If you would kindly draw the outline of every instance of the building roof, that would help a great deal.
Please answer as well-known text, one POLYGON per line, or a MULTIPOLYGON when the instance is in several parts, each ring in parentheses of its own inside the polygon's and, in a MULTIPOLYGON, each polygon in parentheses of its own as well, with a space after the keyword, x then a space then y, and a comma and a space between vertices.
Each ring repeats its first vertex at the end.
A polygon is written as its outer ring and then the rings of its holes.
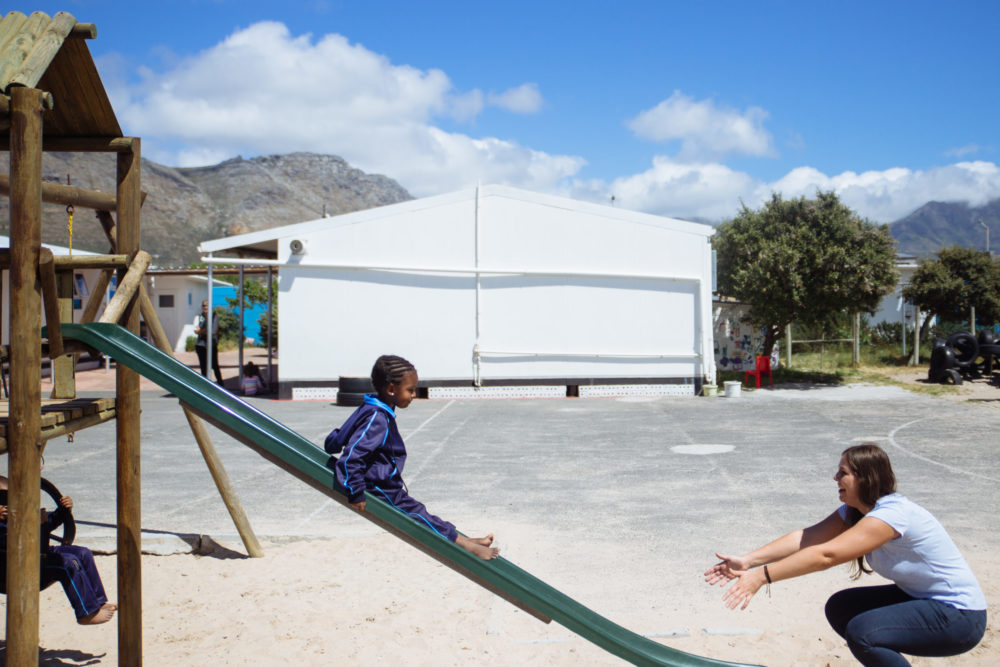
POLYGON ((36 88, 52 95, 52 108, 43 115, 44 137, 63 138, 82 137, 122 137, 122 132, 86 42, 97 36, 94 24, 79 23, 68 13, 60 12, 51 17, 41 12, 34 12, 29 16, 12 10, 0 19, 0 99, 0 132, 7 135, 10 125, 8 98, 11 87, 20 86, 36 88))
POLYGON ((279 239, 307 235, 312 232, 400 215, 463 201, 492 196, 505 197, 539 205, 584 212, 624 222, 653 226, 706 237, 714 234, 714 228, 707 225, 550 195, 499 185, 486 185, 450 193, 324 218, 202 242, 199 246, 199 252, 276 259, 279 239))

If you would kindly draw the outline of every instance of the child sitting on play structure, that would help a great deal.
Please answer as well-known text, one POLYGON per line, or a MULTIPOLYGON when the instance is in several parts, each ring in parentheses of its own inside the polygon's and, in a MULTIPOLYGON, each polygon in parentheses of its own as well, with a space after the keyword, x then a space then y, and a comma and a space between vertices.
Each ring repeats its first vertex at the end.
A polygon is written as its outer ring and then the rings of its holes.
POLYGON ((347 496, 349 504, 359 511, 364 511, 366 490, 428 527, 439 535, 455 543, 481 559, 490 560, 498 556, 500 548, 492 547, 493 534, 478 538, 469 538, 458 533, 454 525, 428 513, 424 505, 410 497, 401 476, 406 457, 406 450, 395 421, 395 410, 406 408, 416 396, 418 377, 415 367, 404 358, 383 354, 374 364, 370 375, 377 395, 367 394, 363 403, 339 429, 335 429, 326 437, 325 450, 331 454, 345 453, 338 459, 332 455, 327 465, 335 470, 336 488, 347 496))
MULTIPOLYGON (((85 547, 65 544, 50 546, 51 533, 62 524, 73 507, 73 500, 68 496, 62 496, 57 510, 49 514, 43 508, 41 518, 42 527, 41 546, 43 554, 40 576, 40 582, 43 587, 50 582, 58 580, 62 585, 65 593, 74 610, 78 623, 82 625, 95 625, 111 621, 118 605, 109 603, 91 551, 85 547)), ((6 559, 8 507, 0 504, 0 546, 6 559)), ((8 489, 8 479, 0 475, 0 489, 5 496, 8 489)))
POLYGON ((245 396, 253 396, 267 389, 267 385, 260 376, 258 367, 250 360, 244 367, 242 389, 245 396))

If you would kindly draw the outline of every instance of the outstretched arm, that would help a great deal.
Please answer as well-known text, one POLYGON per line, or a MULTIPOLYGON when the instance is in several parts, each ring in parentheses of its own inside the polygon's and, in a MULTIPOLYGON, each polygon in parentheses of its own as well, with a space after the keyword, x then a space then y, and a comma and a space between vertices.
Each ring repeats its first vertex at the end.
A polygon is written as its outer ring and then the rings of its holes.
POLYGON ((740 575, 737 581, 723 596, 724 603, 731 609, 745 609, 756 592, 766 583, 783 580, 826 569, 864 556, 898 536, 895 530, 880 519, 866 517, 861 519, 857 524, 828 541, 803 548, 786 557, 768 564, 765 568, 748 571, 740 575))
POLYGON ((774 562, 795 553, 804 548, 831 540, 848 528, 836 511, 813 526, 791 532, 755 550, 740 556, 716 553, 716 557, 721 561, 705 572, 705 581, 712 585, 719 583, 726 584, 730 580, 738 577, 750 569, 774 562))

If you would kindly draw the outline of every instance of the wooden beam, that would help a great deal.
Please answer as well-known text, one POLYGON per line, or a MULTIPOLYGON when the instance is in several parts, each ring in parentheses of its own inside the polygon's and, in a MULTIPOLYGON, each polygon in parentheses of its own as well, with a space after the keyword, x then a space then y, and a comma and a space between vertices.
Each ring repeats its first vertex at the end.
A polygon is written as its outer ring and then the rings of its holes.
POLYGON ((111 274, 111 270, 104 270, 98 276, 97 282, 91 289, 90 295, 81 317, 81 322, 86 323, 93 322, 102 303, 106 291, 110 282, 111 274))
MULTIPOLYGON (((44 138, 42 149, 47 152, 94 152, 127 153, 132 152, 134 138, 110 136, 78 137, 53 136, 49 135, 44 138)), ((4 135, 0 137, 0 151, 8 151, 10 142, 8 136, 4 135)))
POLYGON ((60 357, 63 353, 63 345, 60 322, 57 285, 52 250, 40 247, 39 272, 43 296, 46 319, 48 343, 51 357, 60 357))
POLYGON ((76 23, 70 33, 68 37, 84 39, 97 39, 97 29, 95 24, 91 23, 76 23))
MULTIPOLYGON (((52 183, 43 183, 42 188, 43 202, 65 205, 71 205, 75 207, 104 210, 116 210, 117 204, 115 195, 92 190, 52 183)), ((0 173, 0 194, 5 195, 9 193, 9 176, 0 173)))
MULTIPOLYGON (((121 667, 142 665, 141 488, 140 442, 141 438, 139 374, 119 364, 116 373, 117 418, 116 439, 117 543, 117 563, 119 606, 118 631, 118 660, 121 667)), ((136 258, 140 252, 141 165, 141 142, 137 137, 126 140, 129 150, 117 154, 117 187, 118 215, 116 251, 136 258)), ((124 326, 135 334, 139 334, 140 310, 134 299, 126 308, 121 319, 124 326)), ((119 268, 119 286, 124 282, 124 272, 119 268)))
MULTIPOLYGON (((57 272, 78 269, 112 269, 127 268, 129 264, 127 255, 108 254, 110 255, 97 255, 53 256, 51 260, 57 272)), ((10 249, 0 247, 0 270, 9 268, 11 263, 10 249)))
POLYGON ((124 275, 120 280, 114 296, 108 304, 99 322, 118 323, 124 315, 129 314, 144 275, 151 261, 151 257, 148 252, 139 250, 124 275))
POLYGON ((39 531, 41 447, 39 441, 41 402, 41 346, 40 341, 41 299, 38 275, 38 265, 41 242, 42 201, 41 197, 43 104, 41 91, 28 88, 16 88, 11 90, 10 170, 11 176, 10 221, 11 226, 10 313, 11 352, 10 371, 10 412, 18 417, 9 424, 8 438, 10 490, 8 494, 10 513, 7 547, 6 664, 12 667, 38 665, 39 613, 40 535, 39 531))
MULTIPOLYGON (((206 427, 203 421, 185 405, 181 404, 187 420, 212 477, 250 557, 256 558, 265 556, 263 550, 242 507, 235 489, 227 473, 206 427)), ((165 353, 173 356, 173 349, 144 286, 140 286, 139 301, 142 315, 157 347, 165 353)))

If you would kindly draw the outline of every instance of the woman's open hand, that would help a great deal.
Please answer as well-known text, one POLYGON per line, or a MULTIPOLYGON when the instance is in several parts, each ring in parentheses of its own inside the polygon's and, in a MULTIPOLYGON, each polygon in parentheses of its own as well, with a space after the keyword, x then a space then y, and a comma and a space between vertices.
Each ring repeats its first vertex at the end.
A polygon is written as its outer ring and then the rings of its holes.
POLYGON ((755 593, 766 583, 766 578, 761 569, 745 572, 739 576, 735 584, 728 588, 723 595, 723 602, 730 609, 734 609, 738 608, 742 610, 746 609, 755 593))
POLYGON ((720 562, 711 567, 704 573, 705 577, 705 581, 711 585, 720 584, 724 586, 731 580, 740 576, 746 572, 750 566, 748 560, 740 556, 727 555, 716 553, 716 557, 720 559, 720 562))

